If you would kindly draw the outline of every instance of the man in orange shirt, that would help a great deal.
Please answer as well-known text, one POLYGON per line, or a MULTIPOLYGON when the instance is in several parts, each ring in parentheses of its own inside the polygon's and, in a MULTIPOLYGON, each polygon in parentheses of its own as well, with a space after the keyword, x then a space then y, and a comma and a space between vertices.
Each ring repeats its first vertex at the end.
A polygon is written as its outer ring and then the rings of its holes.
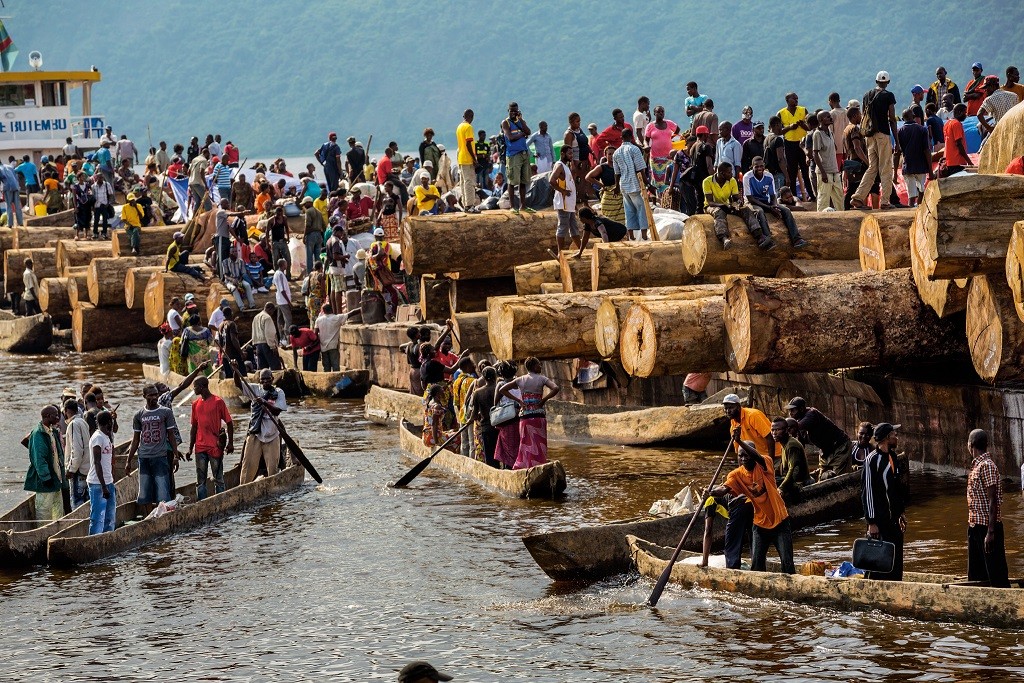
POLYGON ((967 84, 964 90, 964 99, 967 109, 967 116, 976 116, 986 95, 984 91, 984 82, 983 67, 980 62, 975 62, 972 66, 972 72, 973 78, 967 84))
MULTIPOLYGON (((730 430, 732 437, 740 440, 753 442, 757 451, 769 454, 774 458, 779 458, 782 454, 782 447, 774 441, 771 431, 771 422, 763 412, 754 408, 745 408, 740 406, 740 398, 735 394, 729 394, 723 398, 723 409, 731 421, 730 430)), ((736 452, 740 450, 737 445, 736 452)))
POLYGON ((953 110, 953 117, 944 124, 943 130, 945 142, 945 156, 946 168, 940 173, 941 177, 947 177, 961 171, 971 164, 966 147, 964 128, 962 123, 967 117, 967 104, 956 104, 953 110))
POLYGON ((765 571, 768 545, 774 545, 779 555, 783 573, 795 574, 793 555, 792 532, 787 509, 777 488, 771 458, 758 452, 752 442, 732 439, 739 450, 741 466, 729 473, 724 484, 710 491, 712 496, 722 496, 728 494, 745 496, 753 505, 754 518, 751 567, 752 571, 765 571))

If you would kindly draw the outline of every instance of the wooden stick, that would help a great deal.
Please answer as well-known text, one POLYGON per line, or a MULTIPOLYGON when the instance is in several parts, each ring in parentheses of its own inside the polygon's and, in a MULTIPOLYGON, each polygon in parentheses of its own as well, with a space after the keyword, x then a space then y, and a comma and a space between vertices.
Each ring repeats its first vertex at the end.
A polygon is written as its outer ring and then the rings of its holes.
POLYGON ((649 198, 647 189, 647 183, 642 173, 638 172, 637 177, 642 189, 641 193, 644 204, 648 227, 652 241, 660 241, 660 237, 658 233, 649 198))

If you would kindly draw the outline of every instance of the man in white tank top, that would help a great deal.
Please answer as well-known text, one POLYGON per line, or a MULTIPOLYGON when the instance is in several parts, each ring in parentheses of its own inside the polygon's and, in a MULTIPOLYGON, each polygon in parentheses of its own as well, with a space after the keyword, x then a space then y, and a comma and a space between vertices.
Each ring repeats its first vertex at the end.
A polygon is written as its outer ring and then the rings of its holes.
POLYGON ((572 245, 579 247, 581 235, 576 216, 576 208, 577 192, 576 183, 569 165, 572 158, 572 149, 566 145, 561 148, 559 161, 555 163, 550 179, 551 185, 555 191, 553 203, 558 219, 556 230, 556 239, 559 251, 566 250, 572 245))

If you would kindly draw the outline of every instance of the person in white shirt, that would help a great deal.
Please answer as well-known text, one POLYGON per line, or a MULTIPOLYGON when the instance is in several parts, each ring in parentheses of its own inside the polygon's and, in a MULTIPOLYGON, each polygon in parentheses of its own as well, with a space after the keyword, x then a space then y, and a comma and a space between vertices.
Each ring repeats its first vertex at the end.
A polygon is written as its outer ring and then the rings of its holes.
POLYGON ((157 343, 158 358, 161 375, 166 377, 170 371, 170 353, 173 342, 173 334, 169 324, 165 322, 159 327, 162 337, 157 343))
POLYGON ((280 368, 279 351, 278 330, 275 322, 274 311, 276 307, 273 302, 267 302, 264 306, 263 310, 254 317, 251 329, 251 339, 255 353, 256 365, 258 369, 266 368, 271 370, 280 368))
POLYGON ((112 419, 111 412, 101 411, 96 415, 97 429, 89 440, 89 448, 91 465, 87 480, 90 492, 90 535, 113 531, 115 527, 116 515, 116 498, 112 472, 113 468, 112 419))
POLYGON ((117 155, 119 164, 126 159, 135 164, 139 164, 138 155, 138 150, 132 141, 128 139, 126 135, 122 135, 120 139, 116 144, 117 155))
POLYGON ((349 239, 348 231, 342 228, 334 231, 326 246, 326 258, 328 265, 328 272, 330 283, 330 299, 334 309, 339 311, 345 309, 345 291, 359 289, 356 278, 354 268, 358 261, 357 253, 360 245, 349 239))
POLYGON ((315 321, 314 327, 320 338, 322 363, 324 372, 340 372, 339 344, 340 327, 347 322, 347 318, 351 312, 344 314, 334 314, 332 304, 324 304, 321 313, 315 321))
POLYGON ((79 149, 74 143, 72 137, 66 137, 66 143, 62 149, 62 153, 65 157, 69 159, 75 155, 79 153, 79 149))
POLYGON ((23 297, 25 308, 25 314, 28 316, 40 314, 41 312, 38 301, 39 282, 34 272, 32 259, 29 258, 24 260, 25 269, 23 273, 23 282, 24 288, 23 297))
POLYGON ((93 240, 99 239, 100 235, 99 229, 102 223, 102 238, 107 239, 109 227, 109 220, 114 214, 113 204, 115 191, 113 186, 104 176, 101 171, 97 170, 93 177, 93 195, 95 201, 93 207, 93 240))
POLYGON ((287 331, 291 328, 292 322, 292 296, 286 273, 287 263, 284 259, 278 259, 277 264, 277 269, 273 277, 273 285, 276 295, 278 331, 283 332, 284 336, 278 336, 281 340, 281 346, 287 347, 287 331))
POLYGON ((650 102, 648 96, 642 96, 638 99, 637 110, 633 113, 632 122, 634 131, 637 131, 637 137, 636 144, 642 148, 648 147, 645 132, 648 125, 651 121, 650 102))
POLYGON ((273 385, 273 375, 269 369, 262 369, 259 374, 260 384, 247 383, 248 389, 243 388, 241 374, 236 362, 232 360, 233 377, 236 385, 243 391, 243 395, 254 396, 250 403, 251 413, 249 426, 243 449, 242 466, 240 477, 240 485, 252 482, 256 477, 261 461, 265 464, 268 477, 278 473, 281 454, 281 440, 280 433, 273 418, 287 410, 284 392, 273 385))
POLYGON ((180 313, 182 307, 182 303, 180 298, 176 296, 169 301, 169 309, 167 314, 166 321, 170 328, 172 334, 172 338, 178 334, 184 326, 184 322, 180 313))
POLYGON ((78 403, 72 398, 68 398, 63 405, 63 414, 66 421, 64 450, 65 456, 68 460, 67 472, 73 509, 89 501, 88 485, 85 478, 89 475, 91 458, 89 452, 89 428, 87 422, 79 413, 78 403))

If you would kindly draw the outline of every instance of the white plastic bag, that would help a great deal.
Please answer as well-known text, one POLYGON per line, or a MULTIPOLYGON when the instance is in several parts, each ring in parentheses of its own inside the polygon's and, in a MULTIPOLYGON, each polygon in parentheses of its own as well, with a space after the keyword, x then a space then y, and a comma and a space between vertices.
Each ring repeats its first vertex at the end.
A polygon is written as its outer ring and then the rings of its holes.
POLYGON ((293 236, 289 239, 288 247, 291 258, 291 268, 290 273, 292 278, 299 278, 303 277, 305 273, 306 255, 304 244, 297 237, 293 236))

